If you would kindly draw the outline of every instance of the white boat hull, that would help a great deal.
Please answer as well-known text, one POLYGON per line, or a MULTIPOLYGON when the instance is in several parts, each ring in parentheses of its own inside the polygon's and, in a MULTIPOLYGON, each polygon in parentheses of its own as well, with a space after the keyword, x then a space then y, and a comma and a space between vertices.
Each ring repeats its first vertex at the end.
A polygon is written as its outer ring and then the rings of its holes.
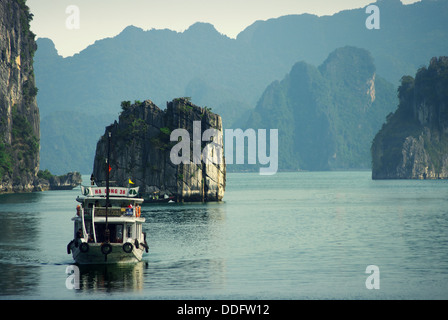
POLYGON ((112 243, 110 244, 112 248, 111 252, 105 255, 101 250, 101 243, 89 243, 87 251, 82 252, 79 245, 77 248, 73 242, 70 246, 71 253, 76 263, 81 264, 103 264, 126 263, 133 263, 138 262, 142 260, 143 253, 145 249, 141 246, 137 249, 134 245, 132 251, 128 253, 123 250, 123 244, 119 243, 112 243))

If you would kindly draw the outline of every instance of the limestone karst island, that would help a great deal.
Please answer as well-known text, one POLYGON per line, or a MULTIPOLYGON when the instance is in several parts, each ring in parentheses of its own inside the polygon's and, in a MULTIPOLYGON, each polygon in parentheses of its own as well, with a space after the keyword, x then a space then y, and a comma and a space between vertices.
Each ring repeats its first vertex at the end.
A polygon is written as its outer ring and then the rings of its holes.
MULTIPOLYGON (((95 180, 98 184, 106 180, 106 161, 108 142, 106 135, 111 132, 110 153, 110 180, 120 185, 128 185, 139 186, 139 191, 146 201, 161 201, 169 199, 176 202, 207 201, 219 201, 223 199, 226 183, 226 170, 223 152, 220 160, 216 164, 203 161, 195 164, 192 159, 187 163, 173 164, 170 155, 172 148, 177 142, 170 141, 170 135, 173 130, 180 128, 187 130, 192 139, 194 122, 200 122, 201 134, 206 130, 212 128, 217 130, 218 140, 222 141, 222 121, 220 116, 210 111, 207 107, 201 108, 191 103, 188 98, 177 98, 167 104, 166 110, 159 109, 152 101, 136 102, 132 104, 128 101, 122 101, 122 111, 119 117, 119 121, 107 127, 105 135, 98 141, 94 163, 93 175, 95 180)), ((202 142, 201 150, 206 142, 202 142)), ((192 150, 194 142, 190 144, 192 150)))

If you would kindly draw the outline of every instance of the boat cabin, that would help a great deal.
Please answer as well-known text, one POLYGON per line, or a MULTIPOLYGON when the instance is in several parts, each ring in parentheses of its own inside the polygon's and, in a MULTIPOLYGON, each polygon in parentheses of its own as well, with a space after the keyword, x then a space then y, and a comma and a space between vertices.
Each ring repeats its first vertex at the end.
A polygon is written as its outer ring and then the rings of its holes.
POLYGON ((111 196, 109 200, 109 204, 106 209, 106 198, 103 196, 91 196, 87 195, 76 199, 80 203, 77 207, 77 216, 73 218, 74 222, 74 239, 82 239, 86 242, 91 243, 101 243, 105 242, 116 243, 124 243, 135 239, 140 240, 140 235, 143 235, 142 225, 145 219, 141 218, 141 204, 143 200, 138 198, 111 196), (106 229, 110 230, 107 235, 106 229))

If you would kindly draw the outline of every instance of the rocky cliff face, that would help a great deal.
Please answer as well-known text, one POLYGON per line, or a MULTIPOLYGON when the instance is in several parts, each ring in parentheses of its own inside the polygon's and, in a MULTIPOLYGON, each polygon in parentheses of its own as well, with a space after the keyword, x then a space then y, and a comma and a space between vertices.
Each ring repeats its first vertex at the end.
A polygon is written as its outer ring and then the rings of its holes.
POLYGON ((1 0, 0 5, 0 145, 0 192, 10 192, 33 191, 39 182, 36 176, 39 168, 39 112, 36 101, 37 87, 36 89, 33 67, 33 55, 36 50, 35 35, 30 31, 29 23, 33 17, 23 0, 1 0))
POLYGON ((375 137, 372 146, 372 179, 448 179, 448 57, 432 58, 429 66, 421 68, 417 73, 415 79, 409 76, 403 77, 401 85, 398 90, 400 102, 397 111, 387 117, 387 121, 375 137))
MULTIPOLYGON (((183 97, 168 103, 166 110, 161 110, 151 101, 147 100, 142 103, 138 102, 132 105, 128 102, 122 102, 122 112, 118 121, 106 128, 106 134, 98 141, 94 163, 93 174, 97 183, 106 179, 107 135, 111 131, 110 149, 110 180, 121 186, 128 186, 131 180, 138 187, 145 198, 156 197, 161 198, 165 196, 172 197, 178 201, 219 201, 223 199, 226 182, 226 170, 223 153, 221 153, 220 163, 215 164, 202 161, 198 163, 193 163, 194 131, 194 123, 200 126, 200 136, 206 130, 212 128, 217 130, 218 134, 217 140, 222 143, 222 121, 219 115, 212 113, 209 109, 196 106, 183 97), (179 128, 186 129, 192 141, 188 144, 191 150, 188 163, 174 164, 170 156, 171 150, 179 141, 169 141, 172 131, 179 128)), ((202 142, 200 146, 201 150, 208 142, 202 142)))

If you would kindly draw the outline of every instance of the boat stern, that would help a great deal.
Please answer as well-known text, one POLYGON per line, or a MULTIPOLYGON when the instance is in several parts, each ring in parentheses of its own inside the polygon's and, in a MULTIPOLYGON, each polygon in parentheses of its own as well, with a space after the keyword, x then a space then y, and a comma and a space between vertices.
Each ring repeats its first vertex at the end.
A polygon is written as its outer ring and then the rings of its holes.
POLYGON ((127 242, 123 244, 121 243, 93 243, 72 241, 69 245, 68 253, 72 253, 73 258, 77 264, 93 264, 116 263, 133 263, 141 261, 142 259, 145 248, 141 246, 137 248, 134 243, 127 242))

